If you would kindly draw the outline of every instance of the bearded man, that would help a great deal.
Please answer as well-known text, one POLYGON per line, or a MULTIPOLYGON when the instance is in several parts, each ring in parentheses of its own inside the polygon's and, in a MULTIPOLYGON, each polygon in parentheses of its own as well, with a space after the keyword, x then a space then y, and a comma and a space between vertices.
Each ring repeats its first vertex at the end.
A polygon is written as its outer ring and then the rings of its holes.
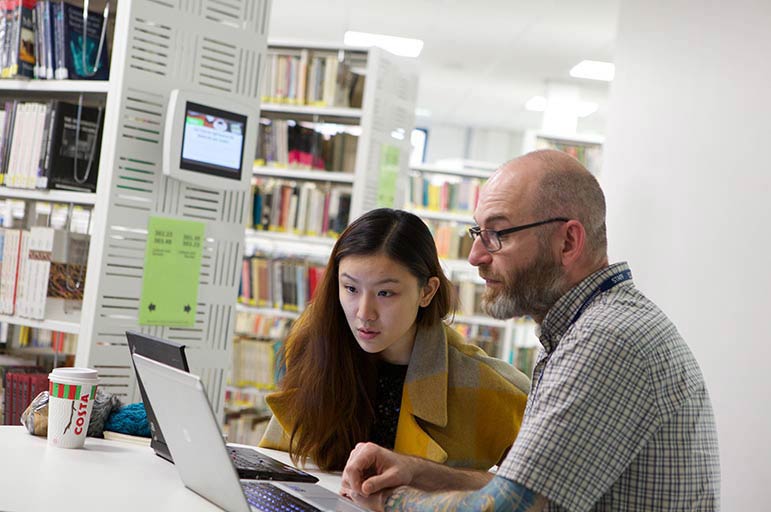
POLYGON ((520 434, 496 474, 455 469, 390 452, 370 443, 358 445, 352 452, 343 474, 341 493, 375 510, 640 511, 719 511, 719 461, 715 421, 705 382, 696 360, 668 317, 635 287, 627 263, 608 264, 604 196, 597 181, 579 162, 564 153, 549 150, 533 152, 502 165, 484 185, 474 216, 478 225, 469 230, 474 242, 469 258, 485 282, 484 306, 496 319, 527 315, 535 319, 541 346, 520 434))

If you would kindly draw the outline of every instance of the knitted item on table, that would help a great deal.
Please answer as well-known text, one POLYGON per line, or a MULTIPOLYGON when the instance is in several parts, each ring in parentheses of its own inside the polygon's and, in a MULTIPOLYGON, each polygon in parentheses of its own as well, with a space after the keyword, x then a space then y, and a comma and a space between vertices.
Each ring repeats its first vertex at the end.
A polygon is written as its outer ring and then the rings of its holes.
POLYGON ((134 403, 122 406, 119 410, 111 415, 107 420, 104 427, 107 430, 136 436, 151 437, 149 424, 143 403, 134 403))
POLYGON ((105 429, 105 422, 113 412, 119 409, 122 404, 117 396, 107 392, 100 388, 97 388, 90 419, 87 435, 93 437, 103 437, 103 432, 105 429))

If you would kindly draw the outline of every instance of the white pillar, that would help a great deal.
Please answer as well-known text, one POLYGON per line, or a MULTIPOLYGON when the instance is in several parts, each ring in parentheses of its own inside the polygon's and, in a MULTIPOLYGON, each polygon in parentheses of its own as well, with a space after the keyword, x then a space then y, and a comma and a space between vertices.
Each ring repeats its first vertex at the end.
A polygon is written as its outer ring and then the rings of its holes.
POLYGON ((771 165, 768 154, 771 112, 771 60, 763 56, 771 55, 771 3, 766 0, 747 0, 696 2, 685 0, 624 0, 621 5, 615 54, 616 76, 612 87, 602 180, 608 202, 609 243, 612 260, 629 260, 638 286, 672 318, 702 367, 716 413, 722 470, 722 510, 768 510, 771 480, 771 333, 768 320, 771 307, 771 267, 769 263, 771 219, 771 165))

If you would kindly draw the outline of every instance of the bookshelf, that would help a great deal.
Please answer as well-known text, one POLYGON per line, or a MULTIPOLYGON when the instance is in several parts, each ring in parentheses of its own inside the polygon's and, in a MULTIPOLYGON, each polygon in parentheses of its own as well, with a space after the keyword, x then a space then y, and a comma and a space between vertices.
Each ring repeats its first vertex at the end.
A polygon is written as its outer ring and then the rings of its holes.
POLYGON ((541 149, 555 149, 566 152, 577 159, 597 177, 600 173, 602 165, 602 157, 604 137, 597 135, 569 135, 538 131, 526 131, 523 143, 523 153, 541 149))
MULTIPOLYGON (((268 165, 254 165, 255 186, 262 187, 269 179, 291 187, 308 185, 320 189, 340 187, 341 193, 350 195, 348 213, 336 233, 312 233, 307 229, 298 229, 298 224, 287 227, 270 224, 262 229, 247 228, 245 236, 246 256, 258 255, 276 261, 301 261, 304 266, 325 266, 337 234, 353 219, 373 208, 384 206, 400 208, 403 202, 410 148, 409 134, 414 125, 414 108, 417 90, 417 66, 415 60, 397 57, 378 48, 362 49, 322 43, 269 41, 261 111, 264 122, 284 130, 281 120, 314 131, 314 140, 330 140, 343 132, 356 138, 355 154, 351 154, 346 171, 325 161, 324 169, 309 170, 307 163, 270 162, 269 151, 257 152, 268 165), (358 78, 342 78, 357 83, 362 97, 352 99, 353 85, 346 94, 327 90, 326 105, 298 103, 296 94, 277 93, 275 67, 282 55, 294 60, 292 65, 299 70, 298 61, 312 62, 315 57, 336 60, 335 66, 344 66, 358 78), (396 155, 393 167, 386 167, 385 155, 389 151, 396 155), (392 187, 390 193, 382 194, 383 185, 392 187)), ((239 396, 239 390, 252 389, 247 394, 259 407, 260 401, 255 395, 275 387, 274 366, 277 340, 281 340, 299 312, 285 309, 283 302, 277 307, 260 307, 242 303, 236 308, 239 315, 236 350, 247 362, 234 360, 230 396, 239 396), (259 332, 259 336, 243 336, 251 325, 259 332), (253 373, 255 367, 272 370, 253 373), (246 387, 236 386, 240 379, 246 387)), ((321 155, 318 151, 310 156, 313 162, 321 155)), ((249 440, 251 435, 244 431, 242 440, 249 440)))
MULTIPOLYGON (((240 261, 244 251, 244 236, 249 190, 214 190, 167 178, 162 172, 163 128, 170 91, 176 88, 228 98, 258 108, 260 101, 260 64, 264 61, 270 0, 202 0, 194 2, 170 2, 163 0, 112 0, 110 14, 110 74, 108 82, 0 80, 0 96, 72 99, 84 95, 86 101, 104 103, 103 129, 96 194, 80 196, 54 192, 0 189, 0 198, 36 201, 57 201, 93 207, 92 233, 82 308, 75 320, 63 322, 51 316, 34 325, 43 329, 53 328, 78 334, 74 365, 99 369, 101 387, 128 402, 140 400, 125 338, 125 330, 135 330, 185 344, 191 371, 202 377, 215 412, 221 416, 224 410, 225 377, 230 368, 240 261), (138 325, 148 222, 152 215, 205 223, 205 237, 194 326, 187 328, 138 325)), ((311 116, 328 115, 350 120, 352 112, 317 112, 311 116)), ((106 0, 91 0, 91 10, 103 10, 106 0)), ((31 355, 48 354, 45 350, 29 349, 31 355)), ((2 320, 21 323, 27 321, 9 316, 2 320)))
POLYGON ((533 322, 525 319, 498 320, 481 313, 478 302, 484 282, 479 276, 476 268, 470 265, 466 260, 471 244, 465 229, 474 224, 473 213, 479 193, 473 189, 481 185, 498 166, 481 162, 461 162, 457 165, 439 165, 423 164, 410 166, 410 181, 405 200, 408 209, 423 219, 429 226, 435 238, 442 265, 449 278, 457 288, 461 303, 460 310, 455 313, 452 324, 466 339, 480 346, 487 352, 517 366, 527 373, 531 368, 533 347, 532 338, 533 322), (453 197, 466 192, 470 187, 472 191, 460 211, 453 197))
MULTIPOLYGON (((254 169, 255 180, 277 179, 291 187, 309 181, 321 187, 326 185, 350 188, 350 202, 348 214, 341 227, 366 211, 379 206, 401 207, 410 148, 409 137, 397 138, 397 134, 409 134, 414 123, 414 107, 417 90, 416 60, 397 57, 379 48, 352 48, 325 43, 269 41, 262 95, 261 115, 269 120, 289 119, 298 124, 305 123, 318 133, 323 132, 326 125, 355 125, 357 136, 355 159, 352 172, 342 172, 338 169, 304 169, 297 166, 256 165, 254 169), (290 69, 288 82, 292 82, 298 69, 307 69, 308 83, 312 77, 311 65, 317 60, 334 60, 337 71, 345 66, 352 78, 347 78, 352 83, 358 81, 361 89, 361 106, 350 106, 360 101, 352 98, 353 85, 343 93, 325 90, 326 105, 298 104, 304 97, 311 104, 310 84, 300 93, 291 86, 283 89, 279 84, 278 69, 290 69), (394 147, 398 154, 397 173, 392 197, 378 196, 378 189, 385 171, 382 164, 383 150, 385 146, 394 147)), ((246 229, 247 253, 258 251, 268 254, 327 257, 335 239, 335 234, 316 233, 271 225, 269 229, 246 229)), ((339 87, 339 79, 334 82, 339 87)))
POLYGON ((91 193, 61 190, 41 189, 20 189, 8 187, 0 187, 0 199, 12 199, 58 203, 85 205, 94 205, 96 200, 96 195, 91 193))

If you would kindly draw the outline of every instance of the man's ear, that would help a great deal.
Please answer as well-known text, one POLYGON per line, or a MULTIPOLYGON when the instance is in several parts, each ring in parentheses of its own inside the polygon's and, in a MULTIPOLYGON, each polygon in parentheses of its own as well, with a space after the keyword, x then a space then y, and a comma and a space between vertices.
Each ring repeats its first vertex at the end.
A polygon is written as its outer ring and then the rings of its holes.
POLYGON ((586 240, 586 232, 582 223, 577 220, 568 220, 559 231, 561 235, 560 243, 561 241, 560 254, 561 262, 563 266, 572 266, 583 256, 586 240))
POLYGON ((431 301, 438 290, 440 285, 440 281, 438 277, 432 275, 428 280, 425 286, 421 290, 421 294, 419 303, 420 307, 427 307, 431 302, 431 301))

